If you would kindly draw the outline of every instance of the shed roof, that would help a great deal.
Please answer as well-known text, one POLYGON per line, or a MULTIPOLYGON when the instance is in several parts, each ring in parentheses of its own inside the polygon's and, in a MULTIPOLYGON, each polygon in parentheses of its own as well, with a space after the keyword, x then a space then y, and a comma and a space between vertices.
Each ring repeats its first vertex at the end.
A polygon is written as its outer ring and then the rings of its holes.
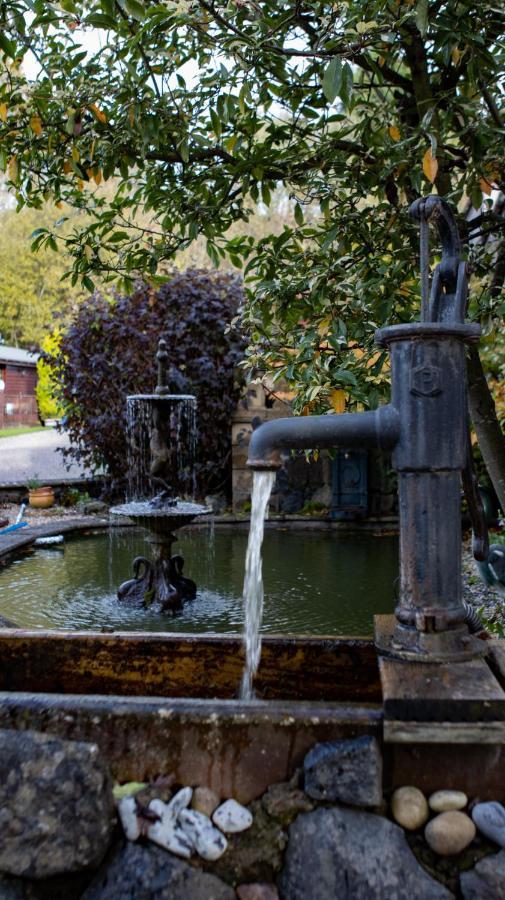
POLYGON ((35 366, 37 362, 39 355, 22 349, 0 344, 0 363, 6 363, 15 365, 30 366, 35 366))

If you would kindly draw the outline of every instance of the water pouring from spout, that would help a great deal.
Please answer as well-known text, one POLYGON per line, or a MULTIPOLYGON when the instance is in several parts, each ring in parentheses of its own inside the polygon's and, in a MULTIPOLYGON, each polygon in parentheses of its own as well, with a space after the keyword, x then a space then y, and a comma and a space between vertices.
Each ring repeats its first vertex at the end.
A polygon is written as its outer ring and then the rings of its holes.
POLYGON ((248 700, 253 698, 252 684, 259 665, 261 653, 261 637, 260 632, 262 617, 264 596, 262 574, 262 557, 261 553, 263 540, 265 519, 269 501, 276 475, 275 471, 258 471, 254 473, 252 496, 250 529, 246 557, 245 573, 243 593, 245 621, 244 626, 244 640, 246 660, 240 693, 241 699, 248 700))

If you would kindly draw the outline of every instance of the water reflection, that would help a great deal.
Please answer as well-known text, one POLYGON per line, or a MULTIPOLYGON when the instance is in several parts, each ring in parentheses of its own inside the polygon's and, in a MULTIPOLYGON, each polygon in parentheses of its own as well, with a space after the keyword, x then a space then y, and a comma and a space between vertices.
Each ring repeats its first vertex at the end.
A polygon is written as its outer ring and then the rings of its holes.
MULTIPOLYGON (((242 590, 247 533, 235 527, 214 532, 212 552, 208 552, 209 533, 206 528, 182 531, 176 548, 186 557, 186 573, 197 582, 199 589, 196 600, 187 604, 179 617, 169 618, 119 605, 115 592, 119 584, 131 576, 131 562, 135 555, 148 555, 142 534, 127 530, 67 540, 62 549, 39 549, 13 562, 0 576, 0 613, 23 627, 94 630, 104 627, 119 630, 240 633, 243 625, 242 590)), ((392 613, 394 605, 394 584, 398 570, 398 545, 395 537, 381 537, 269 528, 266 533, 263 552, 263 566, 265 593, 262 633, 351 634, 371 635, 373 614, 392 613)))

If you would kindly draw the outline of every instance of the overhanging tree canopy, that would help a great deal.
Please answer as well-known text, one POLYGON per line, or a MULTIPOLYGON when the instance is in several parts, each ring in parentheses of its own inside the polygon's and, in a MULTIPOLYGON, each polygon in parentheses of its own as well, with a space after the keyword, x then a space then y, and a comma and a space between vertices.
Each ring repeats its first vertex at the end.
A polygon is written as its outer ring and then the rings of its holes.
MULTIPOLYGON (((65 2, 20 2, 2 3, 0 45, 5 59, 0 95, 0 159, 22 204, 67 203, 73 210, 71 234, 40 231, 35 244, 65 242, 74 256, 73 278, 92 288, 94 272, 130 281, 139 273, 158 279, 165 261, 202 234, 213 262, 228 254, 233 264, 244 265, 251 292, 245 318, 251 332, 250 362, 286 374, 297 387, 299 408, 328 408, 338 387, 371 406, 378 401, 387 377, 382 356, 373 355, 374 326, 413 317, 418 301, 415 233, 405 209, 418 194, 435 189, 460 208, 462 230, 473 239, 474 292, 471 312, 490 332, 502 321, 505 254, 502 239, 503 215, 484 200, 504 184, 503 123, 503 16, 497 3, 426 0, 330 3, 317 0, 232 0, 228 3, 199 0, 65 2), (295 226, 256 242, 247 236, 226 236, 232 222, 246 221, 254 201, 269 204, 278 183, 284 184, 294 204, 295 226), (39 71, 36 81, 25 76, 22 61, 35 58, 39 71), (463 208, 466 200, 480 211, 469 227, 463 208)), ((497 432, 488 454, 501 458, 504 475, 503 444, 497 432)))

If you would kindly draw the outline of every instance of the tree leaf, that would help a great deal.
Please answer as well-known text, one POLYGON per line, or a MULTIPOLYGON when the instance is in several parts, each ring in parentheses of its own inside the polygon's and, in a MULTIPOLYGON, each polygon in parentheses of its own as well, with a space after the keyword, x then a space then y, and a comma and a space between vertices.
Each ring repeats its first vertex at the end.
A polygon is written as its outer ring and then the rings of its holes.
POLYGON ((346 401, 346 392, 340 389, 332 389, 329 396, 331 406, 336 413, 339 414, 343 413, 345 411, 346 401))
POLYGON ((322 80, 322 86, 324 94, 329 103, 332 103, 339 94, 342 82, 342 63, 340 57, 336 56, 329 63, 324 73, 322 80))
POLYGON ((0 103, 0 118, 4 123, 7 119, 8 113, 8 108, 7 104, 3 102, 4 103, 0 103))
POLYGON ((30 127, 35 133, 39 137, 42 133, 42 121, 40 116, 32 116, 30 120, 30 127))
POLYGON ((425 153, 423 157, 423 171, 427 179, 433 184, 436 178, 438 170, 438 162, 436 158, 432 155, 431 146, 425 153))
POLYGON ((94 103, 88 104, 89 109, 100 123, 105 124, 107 121, 107 115, 94 103))
POLYGON ((124 0, 124 7, 126 11, 134 18, 139 21, 143 21, 146 15, 146 11, 143 3, 139 2, 139 0, 124 0))

